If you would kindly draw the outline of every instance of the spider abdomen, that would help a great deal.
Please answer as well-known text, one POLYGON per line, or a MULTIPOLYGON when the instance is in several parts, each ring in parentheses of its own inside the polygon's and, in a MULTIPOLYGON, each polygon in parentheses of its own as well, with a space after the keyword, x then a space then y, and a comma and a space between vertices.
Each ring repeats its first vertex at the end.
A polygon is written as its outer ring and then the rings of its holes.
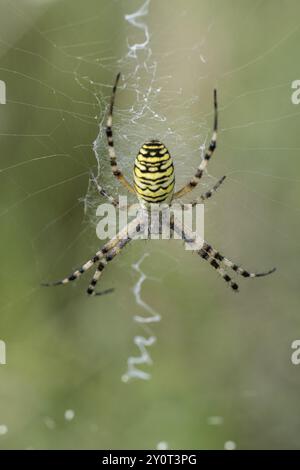
POLYGON ((133 176, 134 176, 134 185, 137 196, 141 203, 152 203, 169 202, 172 198, 174 189, 175 179, 173 161, 166 147, 159 140, 153 140, 145 143, 141 148, 135 160, 133 176))

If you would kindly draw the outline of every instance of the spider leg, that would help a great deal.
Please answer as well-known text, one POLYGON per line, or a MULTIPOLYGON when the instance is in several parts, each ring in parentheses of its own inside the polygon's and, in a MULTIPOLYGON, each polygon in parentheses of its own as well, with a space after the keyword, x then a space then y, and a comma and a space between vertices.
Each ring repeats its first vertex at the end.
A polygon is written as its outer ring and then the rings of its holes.
POLYGON ((212 247, 212 246, 205 242, 203 246, 203 250, 211 257, 217 261, 222 263, 227 267, 231 269, 238 274, 246 278, 250 278, 261 277, 269 275, 276 271, 276 268, 272 268, 271 270, 264 272, 260 272, 256 273, 250 272, 242 267, 236 264, 224 256, 219 252, 212 247))
POLYGON ((90 173, 90 177, 95 186, 97 190, 100 195, 106 197, 115 207, 119 207, 119 203, 118 202, 113 196, 109 195, 105 189, 101 186, 99 184, 95 176, 91 170, 90 173))
MULTIPOLYGON (((202 203, 206 200, 210 198, 218 189, 224 181, 226 177, 227 176, 223 176, 220 180, 218 180, 216 184, 209 190, 201 194, 198 198, 193 200, 185 204, 190 205, 194 206, 198 204, 202 203)), ((179 203, 184 207, 186 205, 180 201, 179 203)))
POLYGON ((95 255, 79 268, 77 269, 68 276, 61 280, 55 281, 51 283, 42 283, 42 286, 47 286, 45 287, 63 285, 73 281, 77 279, 89 269, 97 262, 101 260, 105 259, 105 257, 122 239, 126 237, 127 233, 133 228, 131 227, 137 227, 139 222, 138 217, 132 221, 114 237, 108 242, 98 251, 97 251, 95 255))
MULTIPOLYGON (((204 248, 205 246, 205 242, 202 247, 195 252, 203 259, 209 263, 231 288, 234 292, 238 291, 238 286, 231 278, 227 273, 224 268, 222 268, 218 261, 212 257, 210 253, 206 252, 204 248)), ((196 240, 194 235, 188 232, 190 232, 188 228, 183 228, 179 225, 174 216, 172 216, 171 219, 170 227, 172 231, 180 235, 185 242, 189 244, 193 244, 196 240)))
POLYGON ((103 294, 103 291, 97 292, 95 292, 95 288, 99 279, 101 276, 103 271, 107 265, 113 258, 119 254, 123 247, 127 245, 130 241, 131 239, 132 238, 128 237, 126 239, 120 240, 118 244, 110 251, 108 253, 103 260, 101 260, 89 285, 87 292, 88 295, 94 295, 98 296, 103 294))
POLYGON ((110 161, 111 166, 113 175, 118 179, 129 192, 135 193, 133 186, 129 183, 122 173, 117 164, 115 151, 114 146, 112 126, 113 122, 113 111, 115 98, 118 82, 120 77, 120 73, 118 73, 113 89, 110 104, 108 116, 107 120, 106 131, 110 161))
POLYGON ((119 236, 119 240, 117 244, 110 250, 100 262, 96 270, 87 290, 87 295, 93 295, 97 296, 107 292, 105 291, 95 292, 95 288, 101 276, 103 271, 109 262, 113 260, 121 251, 133 238, 134 235, 141 231, 141 226, 139 223, 135 225, 134 229, 131 233, 129 230, 126 236, 119 236))
MULTIPOLYGON (((211 197, 218 189, 224 181, 226 177, 225 174, 223 177, 219 179, 215 185, 209 190, 204 193, 201 194, 199 199, 203 202, 211 197)), ((193 206, 197 204, 199 202, 196 200, 191 203, 193 206)))
POLYGON ((231 288, 233 291, 238 292, 239 287, 237 283, 232 280, 232 279, 221 265, 217 262, 215 258, 213 258, 210 254, 205 251, 204 247, 197 251, 198 255, 203 259, 209 262, 209 263, 217 272, 231 288))
POLYGON ((195 174, 191 179, 187 185, 186 185, 174 194, 173 199, 178 198, 193 190, 197 185, 202 177, 205 169, 206 169, 208 162, 212 156, 216 148, 217 141, 218 119, 217 91, 214 88, 214 123, 213 134, 208 148, 205 153, 204 157, 201 162, 195 174))
MULTIPOLYGON (((277 268, 274 268, 266 272, 258 273, 252 273, 237 265, 222 255, 210 245, 206 242, 204 242, 203 246, 195 252, 203 259, 209 262, 209 263, 218 273, 224 280, 234 291, 238 291, 238 284, 233 281, 222 265, 222 263, 227 267, 232 269, 235 272, 246 278, 262 277, 270 274, 274 272, 277 268)), ((171 229, 175 231, 181 235, 185 242, 190 244, 195 242, 195 236, 194 238, 179 226, 176 224, 176 220, 174 217, 171 221, 171 229)))
POLYGON ((114 238, 109 242, 90 259, 84 264, 79 268, 74 271, 68 276, 60 280, 55 281, 50 283, 42 283, 41 285, 46 287, 53 286, 64 285, 77 279, 94 265, 98 261, 104 257, 105 253, 106 253, 119 241, 114 238))

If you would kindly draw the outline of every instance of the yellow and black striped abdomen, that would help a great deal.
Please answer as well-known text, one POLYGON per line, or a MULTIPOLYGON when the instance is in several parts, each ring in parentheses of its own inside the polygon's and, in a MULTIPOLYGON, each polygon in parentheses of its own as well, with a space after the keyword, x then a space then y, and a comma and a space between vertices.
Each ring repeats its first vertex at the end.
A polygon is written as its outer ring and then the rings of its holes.
POLYGON ((137 195, 141 203, 153 203, 170 202, 173 194, 175 181, 174 168, 172 159, 166 147, 160 142, 156 140, 151 140, 153 141, 146 142, 141 148, 135 160, 133 176, 134 176, 134 184, 137 195))

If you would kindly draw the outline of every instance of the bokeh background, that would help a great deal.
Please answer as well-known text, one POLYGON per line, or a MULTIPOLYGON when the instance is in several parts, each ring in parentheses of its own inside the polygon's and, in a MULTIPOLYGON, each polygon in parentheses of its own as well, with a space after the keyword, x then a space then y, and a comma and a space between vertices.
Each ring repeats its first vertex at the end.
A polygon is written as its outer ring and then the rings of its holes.
POLYGON ((117 448, 224 449, 300 448, 299 392, 300 366, 291 364, 291 342, 300 338, 299 281, 299 234, 300 162, 299 108, 291 103, 292 81, 299 79, 299 2, 295 0, 147 0, 56 0, 0 0, 0 79, 6 82, 7 104, 0 104, 0 188, 1 278, 0 339, 6 342, 7 365, 0 365, 0 448, 117 448), (119 189, 111 176, 102 125, 114 78, 119 69, 123 74, 116 105, 115 124, 116 145, 121 166, 129 179, 137 150, 144 141, 153 137, 162 139, 174 157, 178 187, 185 182, 198 164, 204 144, 209 140, 212 117, 212 88, 218 87, 220 106, 220 128, 218 148, 198 195, 225 173, 228 179, 207 206, 205 214, 205 234, 208 241, 230 258, 252 270, 278 269, 275 275, 262 279, 240 280, 240 294, 234 295, 211 267, 183 247, 180 241, 133 242, 105 271, 101 288, 115 287, 114 294, 92 299, 84 295, 92 271, 72 286, 49 289, 39 287, 42 281, 61 278, 91 256, 99 246, 95 231, 95 209, 101 201, 89 183, 89 169, 99 173, 99 181, 116 194, 119 189), (128 358, 140 356, 134 339, 138 336, 157 339, 148 349, 148 363, 137 367, 149 376, 124 382, 128 358), (155 311, 162 320, 144 325, 133 320, 136 315, 150 317, 155 311), (142 305, 137 294, 142 274, 134 266, 138 263, 146 278, 141 285, 142 305))

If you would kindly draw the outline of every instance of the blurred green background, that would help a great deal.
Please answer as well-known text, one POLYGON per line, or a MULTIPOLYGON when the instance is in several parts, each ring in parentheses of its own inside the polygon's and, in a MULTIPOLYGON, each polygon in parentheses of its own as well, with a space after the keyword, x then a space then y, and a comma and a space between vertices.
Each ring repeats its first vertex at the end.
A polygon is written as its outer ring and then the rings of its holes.
POLYGON ((0 166, 1 282, 0 339, 6 342, 7 365, 0 365, 0 448, 153 448, 165 441, 170 449, 223 449, 230 440, 240 449, 267 448, 300 448, 300 421, 298 416, 300 368, 291 363, 291 341, 300 338, 299 281, 299 234, 300 162, 299 108, 291 103, 291 83, 299 77, 300 2, 293 0, 152 0, 143 4, 142 16, 126 17, 142 8, 143 0, 109 0, 0 1, 0 79, 6 82, 7 103, 0 106, 1 162, 0 166), (205 217, 205 238, 226 256, 254 271, 278 267, 276 274, 264 279, 239 280, 240 294, 234 295, 208 264, 183 249, 181 241, 134 242, 105 270, 101 288, 116 287, 112 295, 90 299, 84 293, 93 272, 89 272, 75 285, 50 289, 39 287, 42 281, 61 278, 94 254, 99 245, 95 231, 95 211, 100 199, 89 186, 89 170, 98 166, 92 147, 96 141, 101 182, 116 195, 119 188, 111 177, 102 124, 115 75, 121 69, 123 77, 116 105, 115 132, 120 165, 130 179, 134 156, 142 143, 153 136, 162 139, 174 157, 178 187, 185 182, 199 163, 201 146, 209 139, 212 114, 212 88, 218 87, 220 106, 220 128, 218 148, 198 195, 225 173, 228 179, 207 206, 205 217), (152 375, 149 380, 122 381, 128 357, 139 355, 134 336, 156 336, 156 343, 148 349, 153 363, 139 368, 152 375), (134 315, 149 315, 136 301, 133 290, 141 275, 131 266, 140 260, 144 252, 149 253, 140 267, 147 277, 141 290, 143 301, 162 316, 161 321, 146 328, 134 321, 134 315), (75 411, 74 419, 65 419, 66 409, 75 411))

